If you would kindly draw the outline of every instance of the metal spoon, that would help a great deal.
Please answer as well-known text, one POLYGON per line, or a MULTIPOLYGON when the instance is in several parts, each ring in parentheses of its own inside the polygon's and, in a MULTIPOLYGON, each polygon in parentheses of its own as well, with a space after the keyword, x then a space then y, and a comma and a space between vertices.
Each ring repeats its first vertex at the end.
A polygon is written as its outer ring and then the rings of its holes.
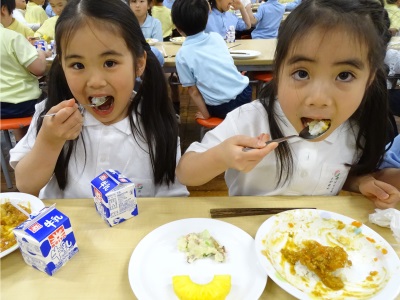
MULTIPOLYGON (((309 126, 305 127, 299 134, 300 135, 292 135, 280 138, 267 141, 266 144, 267 145, 274 142, 280 143, 292 138, 298 137, 306 140, 312 140, 317 138, 321 136, 327 132, 330 127, 330 124, 329 124, 327 129, 324 131, 314 135, 310 134, 309 130, 309 126)), ((245 152, 256 148, 249 147, 245 147, 241 150, 245 152)))
MULTIPOLYGON (((94 98, 94 103, 90 104, 79 104, 81 108, 82 107, 84 106, 89 107, 96 107, 100 106, 106 102, 107 102, 107 97, 93 97, 92 100, 92 102, 94 98)), ((46 114, 40 117, 46 117, 55 116, 56 114, 57 113, 52 113, 50 114, 46 114)))

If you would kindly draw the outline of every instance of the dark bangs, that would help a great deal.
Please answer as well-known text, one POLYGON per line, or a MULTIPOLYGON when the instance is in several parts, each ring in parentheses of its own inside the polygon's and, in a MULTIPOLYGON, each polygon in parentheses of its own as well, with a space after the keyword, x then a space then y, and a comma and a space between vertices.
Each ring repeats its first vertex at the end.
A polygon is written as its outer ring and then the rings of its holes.
MULTIPOLYGON (((278 37, 278 41, 275 54, 275 69, 278 73, 285 58, 289 55, 288 51, 296 47, 290 47, 294 45, 302 38, 306 36, 312 30, 319 29, 327 34, 333 31, 339 31, 346 32, 354 41, 359 43, 360 47, 369 49, 368 56, 369 67, 372 75, 377 69, 382 68, 385 52, 385 45, 382 37, 387 31, 385 24, 381 24, 381 33, 370 19, 374 17, 371 13, 371 9, 364 9, 362 5, 357 1, 339 0, 333 2, 329 0, 304 0, 286 19, 282 24, 279 30, 278 37), (366 36, 365 32, 371 33, 366 36)), ((377 13, 381 13, 381 9, 377 3, 377 13)), ((277 72, 274 77, 279 81, 279 75, 277 72)), ((341 45, 336 46, 341 47, 341 45)))
POLYGON ((125 40, 127 47, 131 52, 134 59, 143 56, 144 52, 143 44, 145 40, 139 25, 137 19, 127 4, 125 9, 121 9, 121 4, 116 2, 120 0, 110 1, 103 1, 97 2, 97 5, 93 5, 95 1, 70 0, 57 21, 55 29, 55 39, 56 45, 61 45, 57 49, 57 54, 61 62, 62 53, 62 49, 66 49, 68 42, 73 34, 75 32, 86 25, 96 24, 95 26, 99 29, 99 24, 106 30, 115 33, 120 36, 125 40), (124 16, 120 19, 121 14, 124 16), (119 13, 112 13, 117 11, 119 13))

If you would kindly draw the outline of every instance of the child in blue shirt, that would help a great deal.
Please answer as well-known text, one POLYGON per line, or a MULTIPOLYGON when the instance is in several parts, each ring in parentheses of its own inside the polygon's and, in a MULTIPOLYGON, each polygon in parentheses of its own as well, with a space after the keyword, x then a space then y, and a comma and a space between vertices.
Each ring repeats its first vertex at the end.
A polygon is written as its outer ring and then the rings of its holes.
MULTIPOLYGON (((154 38, 158 40, 158 41, 162 41, 162 31, 161 22, 157 19, 154 18, 148 14, 148 9, 150 6, 151 1, 143 0, 125 0, 126 2, 131 8, 139 22, 142 32, 146 40, 150 38, 154 38)), ((151 49, 160 63, 162 67, 165 61, 163 55, 156 47, 150 46, 151 49)))
POLYGON ((256 25, 255 29, 251 33, 252 39, 263 39, 276 38, 278 35, 278 30, 282 20, 285 10, 285 6, 276 0, 270 0, 267 2, 265 2, 260 5, 257 11, 252 19, 252 25, 256 25))
POLYGON ((392 145, 390 149, 385 153, 384 159, 381 165, 380 166, 381 169, 386 168, 399 168, 400 170, 400 135, 398 135, 394 140, 392 145))
POLYGON ((214 32, 207 33, 204 31, 207 23, 209 7, 206 1, 202 0, 175 0, 172 9, 172 20, 179 32, 186 38, 182 46, 176 56, 176 66, 182 86, 188 87, 188 92, 200 111, 195 117, 207 119, 212 116, 221 118, 225 118, 226 114, 235 108, 252 101, 252 93, 248 78, 240 73, 237 69, 227 47, 225 42, 221 36, 214 32))
POLYGON ((218 32, 224 39, 230 26, 234 26, 236 31, 242 31, 247 30, 251 28, 251 23, 250 18, 246 10, 241 1, 237 0, 234 1, 230 0, 209 0, 211 10, 208 17, 207 25, 205 29, 205 33, 214 32, 218 32), (240 10, 242 18, 237 17, 232 11, 228 11, 232 8, 235 10, 240 10))
POLYGON ((143 34, 146 39, 151 38, 157 39, 159 41, 163 41, 162 26, 160 21, 150 16, 148 12, 150 9, 151 0, 129 0, 130 6, 135 15, 139 22, 143 34))

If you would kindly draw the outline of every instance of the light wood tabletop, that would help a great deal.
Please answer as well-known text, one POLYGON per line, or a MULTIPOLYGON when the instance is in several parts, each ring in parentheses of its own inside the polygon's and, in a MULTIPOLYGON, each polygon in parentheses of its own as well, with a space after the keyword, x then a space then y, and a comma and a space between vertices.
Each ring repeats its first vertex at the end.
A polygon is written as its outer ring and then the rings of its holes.
MULTIPOLYGON (((19 250, 15 251, 1 259, 1 299, 94 299, 98 300, 105 299, 136 299, 129 282, 128 275, 128 265, 133 251, 140 241, 149 233, 160 226, 175 220, 190 218, 210 218, 210 208, 245 207, 313 207, 338 213, 362 222, 378 233, 392 244, 396 243, 389 228, 383 228, 368 222, 369 214, 374 213, 374 206, 370 201, 361 196, 311 197, 280 197, 201 197, 179 198, 138 198, 139 215, 113 227, 108 227, 95 210, 92 199, 71 199, 45 200, 44 203, 48 206, 54 203, 59 210, 69 217, 71 222, 78 245, 79 251, 71 260, 51 277, 25 264, 19 250)), ((242 229, 254 238, 259 227, 269 216, 261 215, 259 216, 235 217, 220 219, 222 221, 230 223, 242 229)), ((294 298, 268 278, 266 287, 260 299, 277 299, 282 300, 294 298)))
MULTIPOLYGON (((234 61, 239 71, 269 71, 273 69, 273 63, 277 39, 245 39, 243 40, 237 40, 233 43, 228 43, 227 46, 232 48, 232 50, 253 50, 258 51, 262 54, 254 58, 248 59, 235 59, 234 61)), ((181 45, 170 42, 157 42, 154 46, 160 50, 165 56, 173 56, 177 53, 181 46, 181 45)), ((176 72, 175 57, 166 57, 163 68, 166 73, 176 72)))

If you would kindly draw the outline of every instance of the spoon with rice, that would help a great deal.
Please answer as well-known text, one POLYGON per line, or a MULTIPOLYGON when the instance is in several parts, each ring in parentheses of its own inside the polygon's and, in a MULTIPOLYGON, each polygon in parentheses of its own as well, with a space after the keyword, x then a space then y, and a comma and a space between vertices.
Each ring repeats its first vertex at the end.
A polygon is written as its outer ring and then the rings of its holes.
MULTIPOLYGON (((292 135, 280 138, 267 141, 266 144, 267 145, 274 142, 280 143, 292 138, 298 137, 307 140, 312 140, 317 138, 321 136, 326 133, 326 132, 330 127, 331 123, 330 120, 316 120, 309 122, 307 127, 304 128, 299 134, 300 135, 292 135)), ((242 151, 246 152, 253 149, 255 149, 251 147, 244 147, 242 151)))

